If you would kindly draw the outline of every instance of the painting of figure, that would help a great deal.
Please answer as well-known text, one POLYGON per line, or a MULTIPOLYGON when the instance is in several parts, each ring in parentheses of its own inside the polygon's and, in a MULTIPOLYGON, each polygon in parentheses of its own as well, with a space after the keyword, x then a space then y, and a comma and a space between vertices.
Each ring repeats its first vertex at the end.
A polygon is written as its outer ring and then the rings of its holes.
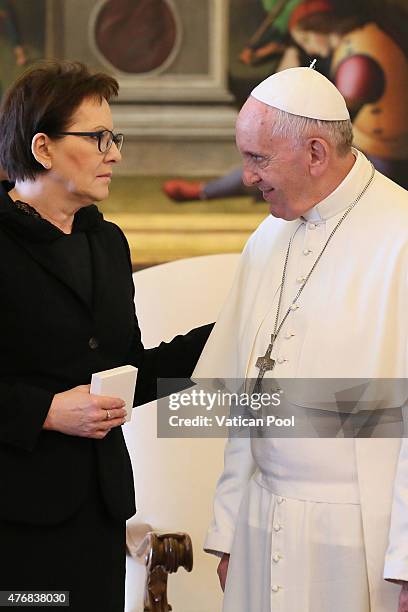
MULTIPOLYGON (((377 0, 249 0, 231 0, 230 57, 230 87, 240 107, 254 86, 270 74, 293 66, 308 66, 316 58, 315 68, 333 81, 346 100, 353 124, 354 144, 369 157, 377 169, 404 187, 408 187, 408 23, 408 8, 405 1, 377 0)), ((168 196, 175 201, 208 200, 251 194, 256 198, 260 198, 258 190, 243 185, 241 172, 238 167, 234 172, 210 182, 201 182, 178 179, 167 181, 163 187, 168 196)))
MULTIPOLYGON (((408 13, 401 7, 389 5, 385 2, 376 6, 362 5, 356 12, 356 3, 338 2, 334 0, 308 0, 300 3, 290 16, 289 29, 294 45, 311 57, 317 56, 329 61, 327 76, 333 81, 345 98, 353 122, 354 144, 365 153, 379 170, 406 188, 408 187, 408 120, 407 116, 408 100, 408 47, 407 43, 408 27, 408 13)), ((278 69, 292 65, 293 54, 290 62, 284 56, 278 69)))

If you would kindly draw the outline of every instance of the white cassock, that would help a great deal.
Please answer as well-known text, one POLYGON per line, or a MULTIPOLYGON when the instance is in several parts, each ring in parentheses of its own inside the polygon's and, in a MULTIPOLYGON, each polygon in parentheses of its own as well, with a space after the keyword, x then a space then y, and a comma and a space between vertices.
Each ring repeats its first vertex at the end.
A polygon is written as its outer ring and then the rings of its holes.
MULTIPOLYGON (((214 504, 214 518, 205 543, 205 550, 231 552, 224 602, 225 612, 396 612, 400 586, 384 581, 384 577, 408 580, 408 448, 399 438, 355 439, 234 439, 226 444, 224 471, 218 483, 214 504)), ((408 365, 408 193, 376 171, 372 185, 338 229, 298 301, 299 309, 292 311, 278 336, 272 356, 276 361, 274 378, 407 378, 408 365)), ((355 149, 356 163, 338 188, 301 218, 290 222, 268 217, 248 240, 232 290, 193 374, 194 378, 257 378, 256 358, 264 354, 273 330, 285 254, 290 238, 294 236, 287 271, 281 314, 285 312, 333 228, 370 178, 371 164, 355 149)))

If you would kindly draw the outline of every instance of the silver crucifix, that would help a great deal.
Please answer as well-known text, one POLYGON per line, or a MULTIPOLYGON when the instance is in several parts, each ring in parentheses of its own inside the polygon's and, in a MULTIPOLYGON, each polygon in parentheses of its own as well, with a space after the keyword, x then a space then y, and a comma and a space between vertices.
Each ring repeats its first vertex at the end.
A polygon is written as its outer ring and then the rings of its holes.
POLYGON ((267 371, 272 371, 275 366, 275 360, 271 358, 271 354, 276 336, 272 333, 270 343, 267 348, 264 356, 259 356, 256 362, 256 367, 259 368, 259 372, 256 383, 254 388, 254 392, 258 392, 262 383, 264 376, 267 371))

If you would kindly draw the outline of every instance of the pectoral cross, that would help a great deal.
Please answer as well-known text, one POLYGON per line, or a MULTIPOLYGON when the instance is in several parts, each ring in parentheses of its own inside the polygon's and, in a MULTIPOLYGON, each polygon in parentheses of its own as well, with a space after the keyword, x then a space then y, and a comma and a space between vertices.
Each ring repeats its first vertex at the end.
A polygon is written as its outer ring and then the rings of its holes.
POLYGON ((275 366, 275 360, 271 358, 271 354, 276 336, 272 333, 270 343, 267 348, 264 356, 259 356, 256 362, 256 367, 259 368, 259 372, 256 383, 254 387, 254 392, 259 392, 264 376, 267 371, 272 371, 275 366))

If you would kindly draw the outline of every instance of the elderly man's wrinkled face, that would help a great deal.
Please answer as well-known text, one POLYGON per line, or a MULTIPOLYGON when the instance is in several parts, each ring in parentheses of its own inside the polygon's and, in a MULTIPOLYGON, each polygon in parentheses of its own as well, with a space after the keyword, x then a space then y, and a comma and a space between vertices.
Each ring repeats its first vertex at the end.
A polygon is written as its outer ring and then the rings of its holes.
MULTIPOLYGON (((97 138, 88 136, 76 136, 70 135, 52 141, 52 168, 50 172, 51 177, 64 191, 70 198, 84 205, 105 199, 109 194, 109 188, 114 164, 121 160, 121 155, 114 142, 108 152, 103 153, 99 151, 97 138)), ((113 130, 111 111, 109 105, 104 98, 101 103, 98 99, 89 98, 84 100, 73 115, 71 123, 64 131, 77 132, 97 132, 105 129, 113 130)))
POLYGON ((311 190, 311 177, 309 171, 307 148, 291 140, 278 137, 271 137, 271 131, 275 113, 274 109, 250 97, 240 112, 237 123, 236 134, 237 145, 243 159, 243 181, 248 186, 254 186, 261 190, 264 198, 270 204, 270 211, 273 216, 289 220, 294 220, 315 204, 309 194, 311 190))

